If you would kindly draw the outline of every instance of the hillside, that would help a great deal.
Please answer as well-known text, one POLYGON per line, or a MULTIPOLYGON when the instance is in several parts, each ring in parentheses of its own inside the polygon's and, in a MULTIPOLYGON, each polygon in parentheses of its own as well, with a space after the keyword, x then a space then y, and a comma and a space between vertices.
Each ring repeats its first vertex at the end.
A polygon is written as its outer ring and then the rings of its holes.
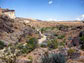
POLYGON ((73 62, 80 63, 84 63, 84 33, 84 23, 82 22, 52 22, 52 21, 50 22, 38 20, 29 19, 25 18, 21 18, 11 19, 6 16, 0 16, 0 63, 12 63, 10 62, 15 63, 45 63, 43 62, 48 63, 51 61, 51 63, 54 62, 63 63, 61 62, 66 63, 75 63, 73 62), (59 61, 62 60, 62 62, 59 61))
POLYGON ((26 25, 26 24, 22 22, 18 22, 21 20, 15 20, 17 19, 13 20, 15 19, 11 19, 5 16, 1 16, 0 19, 0 40, 6 43, 7 44, 12 43, 23 42, 21 41, 24 37, 23 43, 24 42, 27 40, 25 38, 26 36, 36 34, 34 33, 38 32, 29 25, 26 25))

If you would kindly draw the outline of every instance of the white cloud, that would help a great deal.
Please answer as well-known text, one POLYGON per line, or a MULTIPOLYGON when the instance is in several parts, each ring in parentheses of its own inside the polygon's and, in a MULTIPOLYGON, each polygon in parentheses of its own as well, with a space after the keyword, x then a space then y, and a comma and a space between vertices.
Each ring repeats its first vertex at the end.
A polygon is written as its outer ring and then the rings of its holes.
POLYGON ((77 18, 75 19, 80 21, 83 20, 84 20, 84 14, 83 14, 77 18))
POLYGON ((75 19, 80 21, 80 18, 77 18, 75 19))
POLYGON ((48 18, 48 21, 56 21, 56 19, 50 18, 48 18))
POLYGON ((84 14, 82 16, 84 19, 84 14))
POLYGON ((53 1, 51 0, 48 2, 49 5, 53 3, 53 1))

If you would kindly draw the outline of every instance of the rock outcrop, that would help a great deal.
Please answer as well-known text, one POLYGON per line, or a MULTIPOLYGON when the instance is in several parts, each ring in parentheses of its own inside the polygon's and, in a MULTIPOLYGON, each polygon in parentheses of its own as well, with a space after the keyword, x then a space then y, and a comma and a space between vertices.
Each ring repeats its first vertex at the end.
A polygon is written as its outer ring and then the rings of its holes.
MULTIPOLYGON (((2 16, 0 17, 0 40, 6 43, 6 44, 9 44, 9 43, 16 43, 16 42, 20 42, 22 38, 25 38, 27 35, 32 35, 32 33, 34 34, 36 32, 35 29, 33 29, 31 26, 25 24, 25 23, 22 22, 19 22, 20 21, 15 19, 14 20, 7 17, 7 16, 2 16)), ((25 40, 25 39, 24 40, 25 40)))

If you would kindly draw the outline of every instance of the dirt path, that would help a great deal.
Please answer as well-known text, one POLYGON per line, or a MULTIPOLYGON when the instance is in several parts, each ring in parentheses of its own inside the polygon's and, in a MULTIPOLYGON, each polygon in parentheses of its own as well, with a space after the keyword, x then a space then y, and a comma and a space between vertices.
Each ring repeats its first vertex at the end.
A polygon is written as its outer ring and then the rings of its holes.
POLYGON ((38 39, 38 43, 41 44, 47 39, 47 35, 46 37, 45 35, 40 32, 42 31, 37 30, 39 33, 41 37, 41 39, 38 39))

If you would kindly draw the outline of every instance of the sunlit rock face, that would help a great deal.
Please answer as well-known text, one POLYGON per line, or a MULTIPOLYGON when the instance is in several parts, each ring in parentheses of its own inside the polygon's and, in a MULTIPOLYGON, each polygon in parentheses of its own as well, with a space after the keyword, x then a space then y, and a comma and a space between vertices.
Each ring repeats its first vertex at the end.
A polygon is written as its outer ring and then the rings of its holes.
POLYGON ((15 10, 4 9, 0 8, 0 15, 5 15, 12 19, 15 19, 16 18, 15 14, 15 10))

